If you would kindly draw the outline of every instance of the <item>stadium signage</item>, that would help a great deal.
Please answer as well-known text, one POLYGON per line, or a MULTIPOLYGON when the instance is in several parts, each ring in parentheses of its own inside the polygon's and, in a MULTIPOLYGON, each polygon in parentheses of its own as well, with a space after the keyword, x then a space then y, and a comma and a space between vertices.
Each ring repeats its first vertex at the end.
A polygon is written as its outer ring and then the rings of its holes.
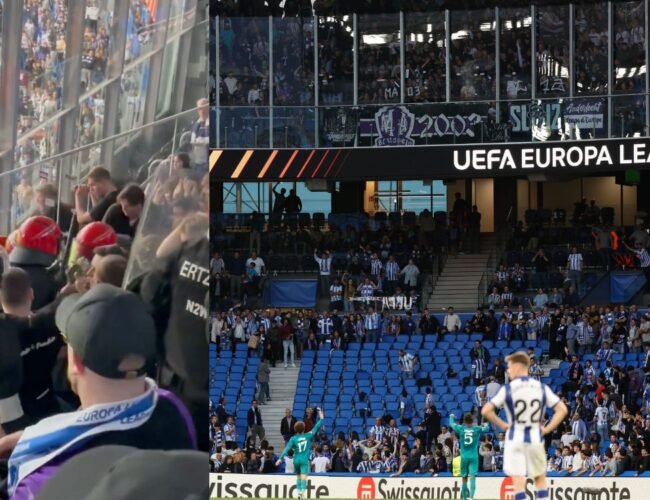
MULTIPOLYGON (((394 498, 405 499, 461 499, 461 480, 457 477, 438 477, 424 476, 390 477, 386 475, 314 475, 309 477, 307 493, 308 498, 374 500, 394 498)), ((584 500, 595 498, 602 500, 633 500, 647 498, 647 488, 648 478, 638 477, 580 477, 554 476, 549 478, 549 500, 584 500)), ((210 498, 291 498, 295 492, 295 476, 289 475, 210 474, 210 498)), ((500 475, 477 477, 476 497, 504 500, 512 500, 513 496, 511 480, 500 475)), ((531 500, 535 499, 535 489, 533 481, 529 479, 526 489, 526 498, 531 500)))
POLYGON ((559 102, 546 102, 542 104, 510 104, 509 109, 509 119, 512 124, 512 132, 516 133, 523 132, 531 132, 537 126, 543 125, 555 131, 559 130, 563 121, 579 129, 602 131, 606 125, 606 117, 607 109, 605 99, 581 99, 573 101, 559 102))
POLYGON ((506 147, 500 148, 453 149, 453 164, 455 169, 461 171, 472 170, 537 169, 571 167, 575 168, 586 167, 612 167, 618 165, 635 165, 650 164, 650 149, 642 142, 633 143, 631 150, 621 143, 617 148, 607 144, 599 145, 585 145, 573 142, 570 146, 566 143, 552 144, 542 144, 535 146, 514 149, 506 147))
POLYGON ((379 147, 388 146, 410 146, 415 144, 415 138, 422 138, 426 139, 435 137, 454 136, 458 137, 464 135, 472 138, 476 136, 475 127, 483 121, 483 116, 477 113, 464 114, 460 113, 452 116, 442 113, 432 115, 424 114, 418 117, 405 106, 384 106, 376 112, 373 119, 360 119, 360 137, 375 137, 374 145, 379 147))
POLYGON ((321 149, 252 150, 252 158, 244 170, 237 169, 247 157, 244 150, 225 150, 221 152, 219 162, 212 172, 214 179, 261 180, 297 180, 314 178, 340 181, 349 180, 444 179, 471 177, 480 178, 492 178, 543 173, 582 175, 594 173, 610 175, 621 170, 646 170, 650 168, 650 138, 641 138, 523 143, 511 142, 404 147, 321 149))

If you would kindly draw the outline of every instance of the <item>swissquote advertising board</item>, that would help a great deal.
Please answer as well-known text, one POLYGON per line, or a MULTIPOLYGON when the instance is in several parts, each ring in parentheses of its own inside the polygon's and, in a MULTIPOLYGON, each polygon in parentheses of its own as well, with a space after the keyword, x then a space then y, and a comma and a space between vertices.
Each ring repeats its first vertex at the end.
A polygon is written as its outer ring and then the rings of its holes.
MULTIPOLYGON (((309 480, 307 494, 307 498, 373 500, 388 499, 461 499, 461 479, 457 477, 437 477, 425 476, 396 478, 383 476, 329 475, 312 475, 309 480)), ((549 477, 549 500, 642 500, 650 498, 649 488, 650 478, 624 477, 549 477)), ((210 474, 210 498, 295 498, 295 475, 286 475, 210 474)), ((477 477, 477 487, 475 499, 512 500, 514 497, 511 479, 501 476, 477 477)), ((528 480, 526 500, 535 500, 535 490, 532 480, 528 480)))
POLYGON ((650 139, 645 138, 552 142, 510 143, 434 146, 281 150, 219 150, 212 153, 212 175, 214 180, 262 180, 300 179, 361 180, 394 179, 396 175, 404 179, 434 179, 486 177, 494 178, 546 173, 556 175, 568 174, 575 175, 606 173, 622 170, 639 170, 650 169, 650 139))

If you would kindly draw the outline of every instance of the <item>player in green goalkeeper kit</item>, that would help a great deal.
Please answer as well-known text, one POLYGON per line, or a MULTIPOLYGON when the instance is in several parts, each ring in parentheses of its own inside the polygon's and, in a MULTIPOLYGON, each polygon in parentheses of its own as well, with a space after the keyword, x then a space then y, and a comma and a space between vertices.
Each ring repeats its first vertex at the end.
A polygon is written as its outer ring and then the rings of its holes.
POLYGON ((294 453, 293 461, 296 475, 297 475, 297 485, 298 499, 302 500, 307 487, 308 476, 310 469, 310 457, 313 438, 317 433, 323 423, 324 413, 321 408, 319 411, 319 419, 310 432, 305 433, 305 422, 299 421, 293 426, 296 433, 288 442, 284 450, 276 463, 278 467, 289 451, 293 449, 294 453))
POLYGON ((461 475, 463 483, 461 495, 463 500, 473 500, 476 488, 475 478, 478 472, 479 458, 479 448, 480 442, 479 437, 481 433, 490 431, 488 423, 481 427, 473 426, 473 419, 472 415, 468 413, 463 418, 463 425, 456 424, 454 415, 450 413, 449 420, 450 428, 459 435, 461 456, 461 475), (469 491, 467 484, 469 476, 469 491))

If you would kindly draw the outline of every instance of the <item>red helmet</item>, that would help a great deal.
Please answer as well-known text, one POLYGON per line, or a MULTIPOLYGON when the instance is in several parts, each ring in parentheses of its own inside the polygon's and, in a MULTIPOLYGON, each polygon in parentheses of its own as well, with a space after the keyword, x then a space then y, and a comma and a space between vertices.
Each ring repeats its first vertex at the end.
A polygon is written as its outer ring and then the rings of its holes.
POLYGON ((94 251, 97 247, 117 244, 118 240, 115 230, 110 226, 102 222, 92 222, 83 227, 77 235, 75 240, 76 246, 75 258, 83 257, 90 261, 93 257, 94 251))
POLYGON ((60 244, 62 233, 55 221, 48 217, 39 215, 28 218, 21 225, 8 239, 9 244, 12 249, 7 249, 10 253, 10 260, 11 264, 40 265, 48 266, 53 263, 59 254, 60 244))

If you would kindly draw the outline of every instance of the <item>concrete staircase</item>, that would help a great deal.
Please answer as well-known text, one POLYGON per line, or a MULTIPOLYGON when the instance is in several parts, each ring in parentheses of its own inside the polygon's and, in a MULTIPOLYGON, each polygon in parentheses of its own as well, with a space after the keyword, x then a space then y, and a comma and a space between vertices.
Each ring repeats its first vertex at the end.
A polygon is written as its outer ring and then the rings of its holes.
POLYGON ((474 310, 477 306, 478 295, 477 290, 489 258, 487 254, 467 254, 463 255, 449 256, 445 266, 428 301, 428 309, 433 312, 438 312, 442 309, 452 306, 458 311, 474 310))
POLYGON ((275 368, 271 368, 270 381, 270 387, 271 401, 260 407, 267 440, 272 447, 273 445, 278 455, 284 447, 284 441, 280 432, 281 421, 284 417, 286 408, 293 408, 294 399, 298 378, 300 365, 299 360, 296 360, 296 368, 287 367, 286 371, 282 362, 278 362, 275 368))

